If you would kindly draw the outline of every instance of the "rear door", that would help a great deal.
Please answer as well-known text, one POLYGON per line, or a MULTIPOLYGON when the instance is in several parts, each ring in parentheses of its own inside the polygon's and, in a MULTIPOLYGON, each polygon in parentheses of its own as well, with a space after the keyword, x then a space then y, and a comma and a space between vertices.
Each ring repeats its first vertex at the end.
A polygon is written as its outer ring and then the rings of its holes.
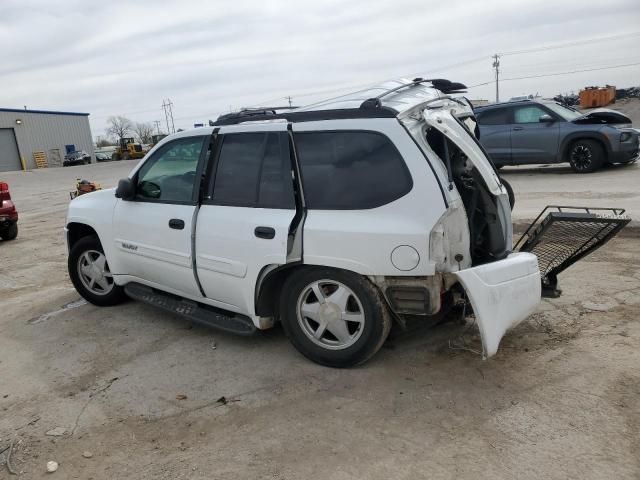
POLYGON ((218 133, 215 148, 216 152, 207 192, 199 212, 196 233, 196 260, 198 276, 206 297, 216 302, 220 307, 243 313, 253 314, 256 281, 264 267, 286 264, 287 259, 289 227, 296 213, 289 142, 285 124, 261 125, 262 131, 249 130, 245 127, 225 127, 218 133))
POLYGON ((183 293, 189 296, 201 296, 193 270, 191 237, 197 205, 197 200, 208 136, 190 136, 176 139, 163 145, 148 158, 134 176, 137 194, 133 201, 118 200, 113 217, 115 247, 119 252, 123 269, 121 273, 136 277, 144 283, 150 283, 178 294, 183 293))
POLYGON ((545 115, 553 115, 541 106, 528 104, 513 107, 511 130, 512 164, 550 163, 555 161, 558 149, 559 135, 559 122, 541 122, 539 118, 545 115))
POLYGON ((510 112, 508 108, 490 108, 479 113, 476 117, 479 124, 480 132, 480 141, 494 163, 499 166, 512 163, 511 152, 511 137, 510 112))

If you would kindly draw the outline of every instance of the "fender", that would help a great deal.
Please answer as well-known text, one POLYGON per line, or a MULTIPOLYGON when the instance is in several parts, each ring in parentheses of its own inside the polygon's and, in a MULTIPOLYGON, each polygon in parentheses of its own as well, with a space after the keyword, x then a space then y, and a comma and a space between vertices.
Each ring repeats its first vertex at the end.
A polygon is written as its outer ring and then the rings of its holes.
POLYGON ((559 163, 564 162, 569 147, 572 142, 578 139, 590 139, 598 141, 604 146, 607 157, 608 159, 612 151, 610 141, 607 136, 599 131, 583 131, 581 132, 573 132, 565 136, 561 141, 556 160, 559 163))
POLYGON ((65 231, 67 231, 67 244, 70 248, 68 231, 71 224, 76 224, 85 225, 95 231, 99 238, 110 266, 112 273, 116 275, 127 273, 126 268, 119 261, 119 256, 113 246, 113 212, 118 200, 115 196, 115 189, 100 190, 80 196, 70 202, 67 217, 65 224, 65 231))

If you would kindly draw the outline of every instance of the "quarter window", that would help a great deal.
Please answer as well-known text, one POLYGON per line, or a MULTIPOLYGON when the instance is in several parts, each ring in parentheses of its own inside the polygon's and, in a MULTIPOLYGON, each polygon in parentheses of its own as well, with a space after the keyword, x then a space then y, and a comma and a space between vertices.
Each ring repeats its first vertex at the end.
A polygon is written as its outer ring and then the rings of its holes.
POLYGON ((212 195, 213 202, 222 205, 289 209, 295 208, 288 141, 285 134, 270 132, 268 133, 249 133, 227 134, 223 137, 215 178, 212 195))
POLYGON ((196 173, 205 137, 201 136, 195 136, 179 139, 168 143, 159 149, 140 169, 137 176, 138 180, 136 193, 138 199, 180 203, 193 201, 194 190, 198 179, 196 173))
POLYGON ((546 111, 539 107, 535 106, 525 106, 521 107, 516 107, 514 111, 514 123, 518 124, 529 123, 538 123, 541 116, 549 114, 546 111))
POLYGON ((306 205, 312 209, 365 209, 378 207, 391 202, 407 194, 412 188, 411 176, 399 152, 387 137, 379 133, 362 131, 333 131, 295 133, 295 142, 301 169, 306 205))

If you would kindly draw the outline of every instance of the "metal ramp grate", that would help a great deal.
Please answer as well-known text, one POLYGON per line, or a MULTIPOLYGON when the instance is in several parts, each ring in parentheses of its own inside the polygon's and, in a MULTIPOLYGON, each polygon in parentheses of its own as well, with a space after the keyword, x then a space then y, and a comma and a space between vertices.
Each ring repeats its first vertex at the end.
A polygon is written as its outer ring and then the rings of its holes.
POLYGON ((559 206, 547 206, 527 229, 515 245, 514 250, 533 253, 537 256, 542 279, 542 295, 549 297, 557 297, 562 293, 557 287, 557 275, 582 258, 599 248, 616 235, 630 220, 624 209, 559 206))

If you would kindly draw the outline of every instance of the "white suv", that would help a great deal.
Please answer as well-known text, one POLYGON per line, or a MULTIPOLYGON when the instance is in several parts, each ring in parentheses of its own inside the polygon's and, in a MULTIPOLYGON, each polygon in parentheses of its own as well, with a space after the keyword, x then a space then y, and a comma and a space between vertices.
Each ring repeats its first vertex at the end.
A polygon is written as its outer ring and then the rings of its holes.
POLYGON ((508 194, 475 136, 473 111, 466 100, 449 96, 464 86, 446 81, 400 80, 318 104, 285 112, 248 112, 222 117, 210 127, 178 133, 162 140, 114 190, 104 190, 78 197, 70 203, 66 225, 69 275, 80 295, 96 305, 116 305, 128 296, 155 304, 200 322, 245 335, 280 323, 296 349, 315 362, 339 368, 368 360, 383 344, 394 320, 402 325, 407 318, 428 318, 450 307, 456 297, 468 299, 475 314, 486 358, 494 354, 504 333, 534 311, 540 299, 540 275, 535 254, 512 252, 512 226, 508 194))

